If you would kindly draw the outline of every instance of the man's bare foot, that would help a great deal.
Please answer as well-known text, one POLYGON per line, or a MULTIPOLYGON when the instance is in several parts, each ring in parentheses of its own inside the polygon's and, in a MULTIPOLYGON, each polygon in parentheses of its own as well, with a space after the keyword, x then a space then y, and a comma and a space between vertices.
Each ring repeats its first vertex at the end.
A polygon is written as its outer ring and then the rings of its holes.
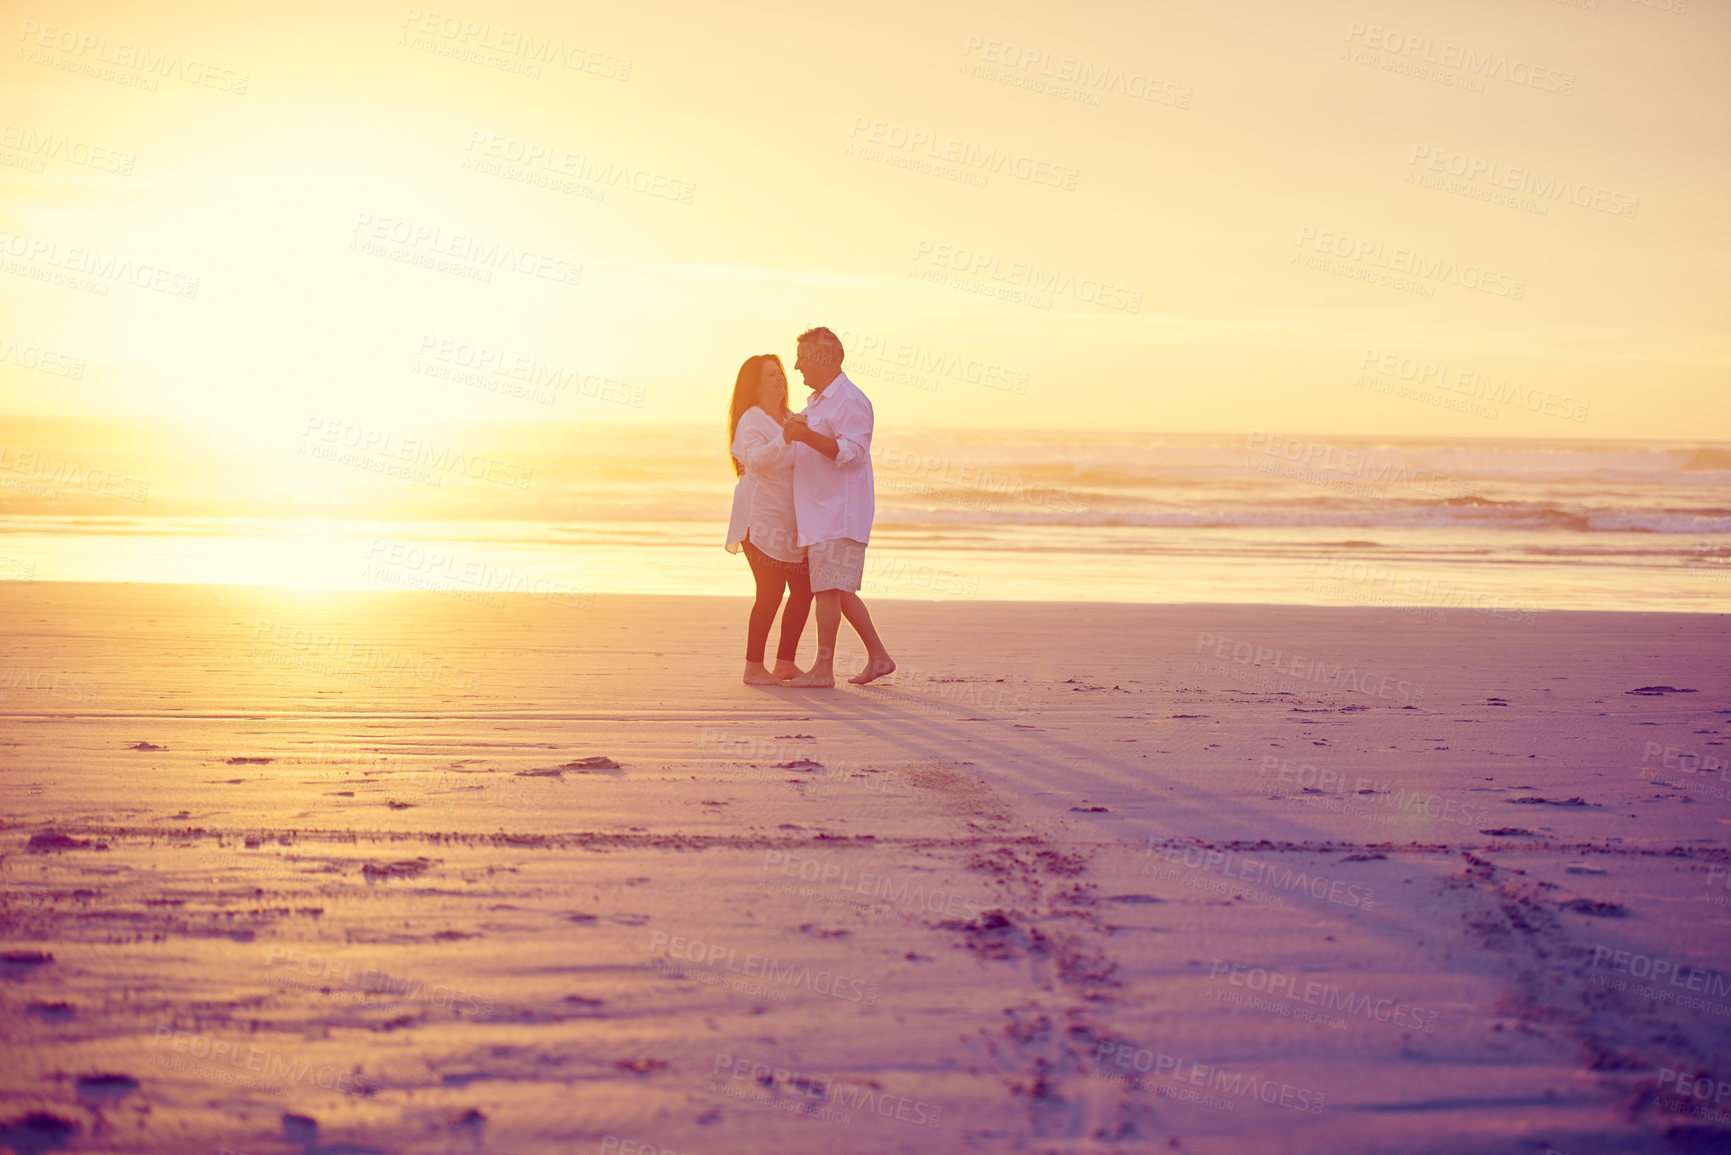
POLYGON ((773 677, 783 680, 791 680, 802 676, 805 672, 792 660, 778 660, 772 670, 773 677))
POLYGON ((835 684, 833 668, 815 665, 811 670, 795 678, 786 684, 792 687, 801 688, 833 688, 835 684))
POLYGON ((894 672, 897 667, 893 660, 887 656, 877 659, 869 660, 866 666, 860 673, 849 679, 850 684, 863 685, 894 672))
POLYGON ((747 661, 743 678, 744 684, 755 685, 783 685, 782 681, 775 676, 760 662, 751 662, 747 661))

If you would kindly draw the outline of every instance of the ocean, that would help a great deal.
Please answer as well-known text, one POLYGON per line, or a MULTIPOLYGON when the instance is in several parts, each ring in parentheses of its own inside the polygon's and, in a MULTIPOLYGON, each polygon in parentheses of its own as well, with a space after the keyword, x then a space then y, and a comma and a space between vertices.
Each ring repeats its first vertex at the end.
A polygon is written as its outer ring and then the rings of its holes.
MULTIPOLYGON (((1300 435, 1257 429, 1217 434, 1010 431, 909 433, 883 428, 872 446, 878 501, 864 593, 887 598, 1405 606, 1430 621, 1478 614, 1519 624, 1543 609, 1723 610, 1731 606, 1731 446, 1721 443, 1386 439, 1300 435)), ((314 418, 243 438, 191 424, 10 420, 0 447, 0 580, 178 582, 364 590, 421 589, 479 603, 517 592, 586 610, 612 593, 749 594, 745 560, 722 549, 733 481, 720 426, 510 426, 408 431, 377 422, 314 418)))

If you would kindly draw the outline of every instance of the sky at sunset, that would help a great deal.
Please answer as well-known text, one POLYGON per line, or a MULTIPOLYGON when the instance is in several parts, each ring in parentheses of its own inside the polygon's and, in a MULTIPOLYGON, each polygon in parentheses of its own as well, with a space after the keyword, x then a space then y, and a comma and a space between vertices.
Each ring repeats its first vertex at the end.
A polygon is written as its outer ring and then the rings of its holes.
POLYGON ((197 418, 245 443, 280 443, 316 419, 398 430, 439 422, 712 422, 740 361, 824 323, 845 337, 849 371, 896 428, 1230 430, 1253 427, 1359 435, 1714 439, 1731 430, 1725 264, 1731 165, 1731 8, 1682 0, 1310 3, 866 4, 828 11, 795 4, 483 5, 440 7, 358 2, 217 6, 165 3, 9 5, 0 88, 0 414, 197 418))

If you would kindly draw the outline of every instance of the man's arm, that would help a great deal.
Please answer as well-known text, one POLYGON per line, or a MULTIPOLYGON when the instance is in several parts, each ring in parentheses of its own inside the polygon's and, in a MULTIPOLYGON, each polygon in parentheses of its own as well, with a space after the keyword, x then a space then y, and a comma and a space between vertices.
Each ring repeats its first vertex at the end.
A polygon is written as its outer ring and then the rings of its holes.
POLYGON ((788 423, 781 427, 781 434, 791 442, 804 442, 832 461, 841 453, 841 443, 831 436, 821 433, 805 423, 805 414, 796 414, 788 418, 788 423))
POLYGON ((784 436, 789 440, 802 441, 832 460, 836 459, 840 451, 840 445, 836 439, 810 429, 802 415, 797 415, 790 418, 783 428, 784 436))
POLYGON ((833 456, 839 465, 847 466, 864 459, 869 459, 874 417, 869 400, 856 390, 844 398, 836 420, 832 424, 835 436, 832 443, 835 447, 833 456))

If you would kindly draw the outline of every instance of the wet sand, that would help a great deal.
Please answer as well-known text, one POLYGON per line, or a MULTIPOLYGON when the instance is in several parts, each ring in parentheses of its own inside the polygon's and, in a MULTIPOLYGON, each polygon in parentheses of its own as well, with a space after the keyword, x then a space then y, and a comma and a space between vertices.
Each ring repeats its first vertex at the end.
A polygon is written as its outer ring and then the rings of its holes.
POLYGON ((432 593, 298 594, 230 588, 12 583, 0 587, 0 997, 5 1046, 0 1139, 17 1149, 206 1152, 1315 1151, 1695 1151, 1731 1142, 1731 681, 1724 616, 1579 613, 1425 615, 1386 609, 879 602, 874 612, 903 669, 886 684, 821 693, 739 685, 745 598, 600 597, 584 605, 521 597, 490 606, 432 593))

